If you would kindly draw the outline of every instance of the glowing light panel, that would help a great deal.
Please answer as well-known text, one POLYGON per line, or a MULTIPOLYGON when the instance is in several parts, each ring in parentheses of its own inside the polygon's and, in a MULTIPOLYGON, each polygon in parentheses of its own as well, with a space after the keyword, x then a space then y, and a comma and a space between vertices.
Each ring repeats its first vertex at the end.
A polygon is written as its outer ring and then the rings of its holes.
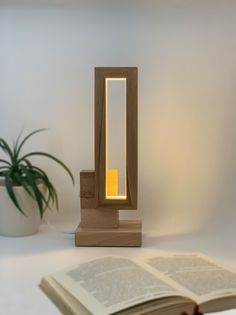
POLYGON ((115 200, 127 200, 126 186, 127 182, 126 175, 126 78, 105 78, 106 111, 106 163, 105 196, 106 199, 115 200))

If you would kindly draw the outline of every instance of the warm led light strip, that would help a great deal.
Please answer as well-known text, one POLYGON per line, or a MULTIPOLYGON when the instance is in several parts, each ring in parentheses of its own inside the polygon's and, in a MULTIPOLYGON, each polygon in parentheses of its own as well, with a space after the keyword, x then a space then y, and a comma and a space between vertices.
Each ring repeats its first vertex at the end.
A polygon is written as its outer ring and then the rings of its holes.
MULTIPOLYGON (((105 142, 106 153, 105 158, 106 158, 105 165, 105 198, 111 200, 126 200, 127 198, 127 194, 123 195, 111 195, 113 196, 108 195, 107 189, 108 185, 107 186, 107 181, 108 159, 108 92, 107 94, 108 89, 107 84, 108 86, 108 81, 112 80, 113 81, 125 81, 128 79, 124 78, 105 78, 105 112, 106 110, 105 115, 106 115, 105 119, 106 123, 105 142)), ((126 194, 127 180, 127 171, 126 166, 127 168, 126 162, 125 164, 125 192, 126 194)), ((126 156, 126 129, 125 131, 125 158, 126 156)), ((125 96, 126 94, 126 85, 125 87, 125 96)), ((126 108, 126 103, 125 105, 125 110, 126 108)), ((125 116, 126 114, 126 109, 125 111, 125 116)), ((125 119, 126 121, 126 116, 125 119)))

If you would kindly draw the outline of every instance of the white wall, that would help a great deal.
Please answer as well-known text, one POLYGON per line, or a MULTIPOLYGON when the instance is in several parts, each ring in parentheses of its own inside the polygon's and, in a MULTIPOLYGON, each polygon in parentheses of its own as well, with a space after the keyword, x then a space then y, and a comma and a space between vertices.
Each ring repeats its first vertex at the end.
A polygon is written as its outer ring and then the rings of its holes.
POLYGON ((58 167, 45 160, 38 161, 52 175, 60 196, 61 214, 53 216, 55 221, 68 221, 75 225, 79 219, 79 170, 93 168, 94 97, 93 92, 94 83, 93 70, 95 66, 138 66, 139 70, 139 209, 144 222, 144 231, 153 230, 160 235, 189 232, 210 227, 218 229, 223 221, 225 229, 233 231, 236 218, 235 184, 236 180, 236 128, 235 124, 236 98, 236 1, 169 0, 165 1, 72 1, 44 1, 40 5, 35 1, 11 1, 0 1, 0 135, 10 140, 24 127, 27 133, 36 128, 47 127, 51 129, 28 143, 27 149, 41 149, 58 156, 72 169, 76 177, 76 188, 72 188, 70 181, 58 167))

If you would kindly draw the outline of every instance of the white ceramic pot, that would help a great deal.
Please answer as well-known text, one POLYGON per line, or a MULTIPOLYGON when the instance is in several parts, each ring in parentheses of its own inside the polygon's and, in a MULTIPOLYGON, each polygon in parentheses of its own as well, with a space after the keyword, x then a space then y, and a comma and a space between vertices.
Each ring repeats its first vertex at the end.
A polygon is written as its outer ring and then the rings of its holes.
MULTIPOLYGON (((34 234, 38 232, 39 226, 41 222, 39 211, 38 207, 36 203, 21 186, 15 186, 14 189, 15 194, 18 201, 24 211, 26 215, 25 217, 15 206, 8 195, 6 189, 2 183, 0 183, 0 234, 6 236, 24 236, 34 234)), ((43 189, 43 185, 39 184, 41 190, 43 189)))

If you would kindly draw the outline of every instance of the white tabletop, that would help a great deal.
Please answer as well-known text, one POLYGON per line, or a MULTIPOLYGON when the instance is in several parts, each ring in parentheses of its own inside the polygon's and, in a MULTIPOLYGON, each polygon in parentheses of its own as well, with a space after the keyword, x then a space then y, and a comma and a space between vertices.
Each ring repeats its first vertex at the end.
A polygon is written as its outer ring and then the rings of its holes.
MULTIPOLYGON (((37 286, 42 276, 88 259, 95 258, 105 255, 126 255, 130 257, 138 256, 151 251, 167 251, 188 252, 199 251, 224 261, 231 265, 236 266, 236 255, 234 239, 229 235, 223 237, 216 233, 203 233, 189 235, 169 236, 157 236, 143 235, 143 248, 98 248, 74 247, 74 242, 73 235, 57 233, 45 225, 42 225, 38 234, 25 237, 14 238, 0 237, 0 313, 10 315, 59 315, 60 313, 50 300, 45 296, 37 286)), ((217 313, 217 315, 236 315, 236 310, 217 313)))

